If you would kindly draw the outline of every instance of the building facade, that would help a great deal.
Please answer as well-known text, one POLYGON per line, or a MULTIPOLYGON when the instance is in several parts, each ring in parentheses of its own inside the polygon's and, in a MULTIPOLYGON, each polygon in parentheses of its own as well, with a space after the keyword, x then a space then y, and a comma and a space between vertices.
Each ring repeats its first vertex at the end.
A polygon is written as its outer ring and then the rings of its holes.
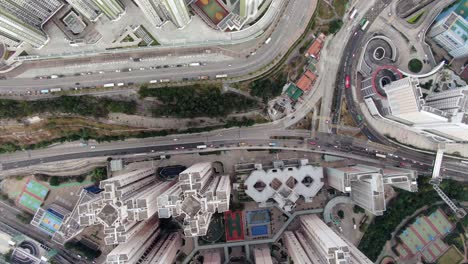
POLYGON ((430 94, 424 99, 417 79, 409 77, 396 81, 384 87, 386 93, 389 106, 385 118, 392 120, 407 126, 411 130, 440 142, 468 142, 468 106, 467 102, 468 94, 468 86, 451 90, 430 94))
POLYGON ((316 215, 305 215, 300 217, 300 221, 301 229, 293 232, 289 231, 284 233, 283 238, 290 257, 294 263, 310 264, 314 263, 336 263, 345 264, 352 263, 369 264, 373 263, 365 256, 351 243, 336 233, 329 227, 316 215))
MULTIPOLYGON (((438 44, 444 48, 452 57, 457 58, 462 58, 468 56, 468 22, 466 19, 467 14, 463 14, 463 12, 460 14, 457 12, 460 8, 450 13, 447 17, 446 17, 435 24, 429 32, 429 36, 438 44)), ((460 5, 466 5, 466 1, 461 1, 465 3, 460 3, 460 5)))
POLYGON ((5 0, 0 2, 0 37, 7 45, 15 47, 24 42, 29 44, 35 48, 40 48, 47 43, 48 37, 42 29, 42 27, 63 5, 63 3, 57 0, 46 1, 34 0, 29 1, 23 0, 5 0))
POLYGON ((96 201, 85 203, 78 207, 79 220, 81 225, 85 226, 102 224, 104 228, 105 238, 106 245, 119 244, 125 243, 143 227, 142 221, 152 218, 157 213, 157 201, 158 197, 172 186, 176 182, 164 182, 158 181, 155 175, 155 169, 151 168, 123 172, 125 173, 100 182, 100 188, 104 190, 100 194, 100 198, 96 201))
POLYGON ((213 213, 217 212, 221 213, 229 210, 231 188, 229 176, 214 176, 211 163, 196 163, 179 174, 179 182, 158 198, 158 210, 160 218, 168 218, 172 216, 176 217, 182 215, 184 218, 184 234, 188 237, 201 236, 206 235, 213 213))
POLYGON ((240 16, 244 17, 245 18, 251 18, 255 16, 258 12, 260 6, 263 2, 265 0, 240 0, 240 7, 239 5, 240 11, 240 16))
POLYGON ((151 24, 156 27, 160 27, 166 21, 172 21, 177 28, 182 28, 190 23, 191 19, 186 2, 183 0, 135 0, 135 1, 151 24))
POLYGON ((69 4, 85 17, 91 21, 95 21, 103 14, 107 16, 111 20, 118 20, 125 12, 125 7, 123 3, 119 0, 67 0, 69 4))
POLYGON ((299 165, 295 166, 286 165, 281 160, 273 163, 274 168, 263 170, 261 164, 255 164, 256 170, 252 171, 244 183, 245 189, 245 193, 251 197, 254 201, 258 202, 261 207, 265 207, 268 200, 272 199, 282 208, 287 211, 291 211, 295 206, 296 202, 302 195, 308 203, 313 199, 323 186, 323 168, 308 165, 308 160, 304 159, 299 161, 299 165))
POLYGON ((327 181, 329 186, 341 192, 350 194, 350 198, 359 206, 365 209, 375 215, 382 215, 386 208, 384 185, 388 184, 398 188, 413 192, 417 192, 417 174, 415 171, 399 168, 380 168, 359 164, 358 165, 338 168, 326 168, 327 181))

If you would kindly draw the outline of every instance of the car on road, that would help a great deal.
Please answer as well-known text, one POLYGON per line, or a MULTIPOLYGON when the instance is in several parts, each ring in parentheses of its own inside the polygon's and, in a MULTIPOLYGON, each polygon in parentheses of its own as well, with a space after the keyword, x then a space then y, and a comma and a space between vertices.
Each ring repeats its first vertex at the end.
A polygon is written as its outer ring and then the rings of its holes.
POLYGON ((345 88, 348 89, 349 89, 351 84, 350 83, 350 77, 348 74, 345 78, 345 88))
POLYGON ((316 141, 310 141, 309 144, 314 145, 318 144, 317 143, 316 141))

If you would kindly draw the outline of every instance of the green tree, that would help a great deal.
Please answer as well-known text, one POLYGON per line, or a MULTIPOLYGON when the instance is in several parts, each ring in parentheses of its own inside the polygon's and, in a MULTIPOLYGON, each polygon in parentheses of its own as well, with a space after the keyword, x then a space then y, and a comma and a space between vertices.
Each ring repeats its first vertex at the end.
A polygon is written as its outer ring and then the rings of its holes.
POLYGON ((99 168, 95 168, 92 173, 92 181, 96 183, 100 183, 99 182, 104 180, 107 179, 107 171, 106 167, 101 167, 99 168))
POLYGON ((59 177, 55 176, 52 176, 49 181, 49 184, 52 186, 56 186, 60 185, 61 181, 60 181, 59 177))
POLYGON ((340 210, 337 212, 337 214, 340 219, 344 219, 345 213, 344 215, 344 211, 340 210))

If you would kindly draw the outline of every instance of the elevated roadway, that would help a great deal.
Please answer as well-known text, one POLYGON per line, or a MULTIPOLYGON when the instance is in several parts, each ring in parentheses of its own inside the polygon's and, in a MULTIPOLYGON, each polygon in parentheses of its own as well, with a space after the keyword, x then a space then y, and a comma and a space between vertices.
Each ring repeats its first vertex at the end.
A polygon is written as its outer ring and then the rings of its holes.
MULTIPOLYGON (((20 67, 18 71, 42 68, 59 69, 63 67, 89 63, 107 63, 117 60, 128 60, 129 63, 133 62, 130 58, 141 58, 170 55, 172 57, 184 56, 191 54, 205 53, 206 50, 222 53, 232 57, 232 59, 218 62, 211 62, 201 67, 171 67, 152 70, 136 70, 124 72, 106 72, 102 75, 95 72, 89 75, 81 76, 65 76, 61 78, 51 79, 13 78, 14 72, 6 74, 7 79, 0 81, 0 93, 7 94, 24 94, 28 91, 32 92, 52 88, 72 89, 77 86, 100 86, 106 83, 145 83, 155 79, 170 79, 174 81, 179 81, 185 79, 196 79, 202 74, 213 78, 219 74, 227 74, 229 78, 238 77, 234 80, 240 80, 257 76, 274 66, 306 29, 309 22, 315 10, 317 4, 316 0, 297 0, 288 2, 278 14, 278 20, 271 25, 271 30, 266 30, 263 35, 247 43, 236 45, 229 45, 221 46, 217 45, 192 48, 188 47, 177 48, 171 47, 165 47, 157 51, 147 51, 119 54, 105 54, 88 58, 59 59, 26 63, 20 67), (267 45, 263 42, 270 36, 271 40, 267 45)), ((155 64, 164 65, 165 63, 155 62, 155 64)))

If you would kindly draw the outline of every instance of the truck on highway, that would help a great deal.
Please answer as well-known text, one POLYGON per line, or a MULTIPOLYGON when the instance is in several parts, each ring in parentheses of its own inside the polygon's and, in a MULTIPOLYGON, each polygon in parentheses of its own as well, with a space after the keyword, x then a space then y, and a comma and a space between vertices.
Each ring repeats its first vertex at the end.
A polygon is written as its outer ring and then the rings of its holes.
POLYGON ((362 118, 361 115, 357 115, 357 118, 359 122, 362 122, 362 118))
POLYGON ((160 81, 161 83, 165 83, 170 82, 170 79, 161 79, 160 81))
POLYGON ((357 9, 355 8, 354 7, 350 14, 349 19, 351 20, 355 18, 357 14, 357 9))
POLYGON ((56 79, 60 77, 57 75, 51 75, 50 78, 52 79, 56 79))
POLYGON ((115 86, 115 84, 113 83, 106 83, 108 84, 104 84, 103 87, 107 88, 111 88, 115 86))
POLYGON ((386 157, 387 156, 379 153, 376 153, 376 157, 383 158, 385 159, 386 157))
POLYGON ((199 145, 198 144, 197 149, 206 149, 207 147, 207 145, 199 145))
POLYGON ((365 31, 370 22, 366 20, 367 21, 363 24, 365 25, 362 25, 361 30, 364 31, 365 31))
POLYGON ((270 147, 274 147, 278 145, 277 144, 276 142, 270 142, 269 145, 270 147))
POLYGON ((267 44, 270 43, 271 39, 271 37, 270 37, 263 43, 267 44))
POLYGON ((227 78, 227 74, 219 74, 214 77, 218 78, 227 78))
POLYGON ((59 92, 63 89, 59 88, 52 88, 51 87, 50 92, 59 92))
POLYGON ((40 90, 40 93, 43 94, 48 94, 49 92, 49 90, 47 89, 44 89, 40 90))
POLYGON ((203 75, 204 76, 199 76, 199 80, 208 80, 209 78, 209 76, 203 75))
POLYGON ((158 81, 156 80, 152 80, 148 83, 153 84, 158 83, 158 81))
POLYGON ((244 142, 240 142, 239 141, 238 146, 243 147, 241 146, 245 146, 248 145, 244 142))
POLYGON ((194 63, 190 63, 189 66, 192 67, 197 67, 202 65, 198 62, 192 62, 194 63))
POLYGON ((117 86, 124 86, 124 83, 117 83, 117 86))

